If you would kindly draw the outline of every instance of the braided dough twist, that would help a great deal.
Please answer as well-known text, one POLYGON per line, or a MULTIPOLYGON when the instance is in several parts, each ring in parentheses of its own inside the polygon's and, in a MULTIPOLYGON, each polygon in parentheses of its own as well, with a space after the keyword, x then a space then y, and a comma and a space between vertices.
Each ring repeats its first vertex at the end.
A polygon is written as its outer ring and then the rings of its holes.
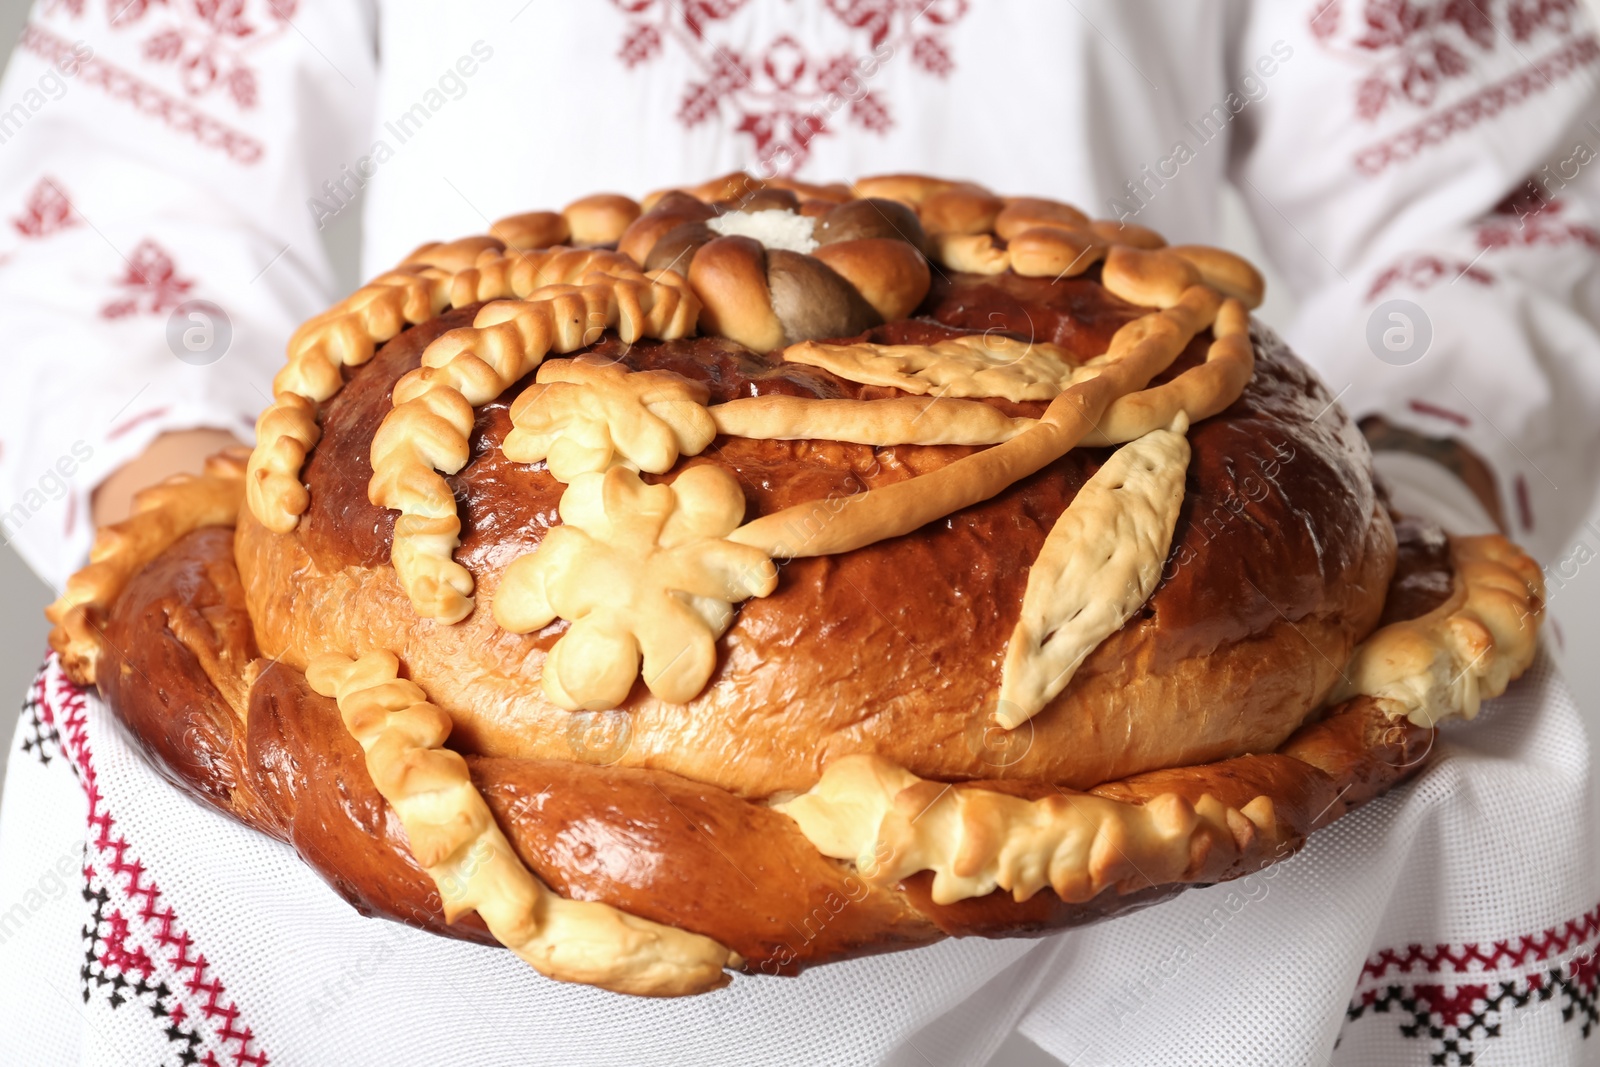
POLYGON ((824 855, 852 862, 867 881, 887 887, 922 871, 933 871, 932 900, 943 905, 1007 890, 1019 904, 1048 886, 1066 903, 1087 902, 1108 888, 1124 893, 1153 884, 1206 879, 1207 871, 1226 872, 1250 849, 1261 851, 1291 839, 1280 831, 1272 798, 1263 795, 1236 809, 1207 794, 1194 803, 1175 793, 1164 793, 1137 804, 1062 789, 1035 801, 979 787, 924 780, 878 756, 859 754, 831 761, 815 788, 776 807, 795 820, 804 834, 824 855))
POLYGON ((274 399, 257 421, 257 446, 249 459, 247 497, 252 512, 267 528, 282 534, 293 530, 309 502, 298 476, 306 455, 321 436, 315 417, 319 406, 342 388, 342 368, 368 363, 379 346, 408 326, 431 320, 448 307, 527 294, 547 285, 569 283, 595 270, 626 271, 634 266, 626 257, 604 250, 553 248, 538 252, 504 252, 497 239, 477 237, 449 243, 424 245, 395 270, 378 277, 328 311, 305 322, 290 339, 287 364, 274 379, 274 399))
POLYGON ((322 655, 308 664, 306 679, 319 694, 336 698, 345 726, 365 751, 367 772, 403 823, 414 856, 438 886, 447 922, 475 910, 498 940, 535 969, 550 977, 638 995, 677 996, 707 991, 728 984, 724 968, 741 964, 727 948, 706 937, 641 919, 600 902, 571 900, 553 893, 524 867, 472 781, 464 758, 443 746, 452 726, 449 715, 429 702, 418 684, 398 678, 399 660, 388 652, 373 652, 354 660, 337 654, 322 655))
POLYGON ((434 340, 423 353, 423 366, 406 374, 394 387, 394 404, 373 439, 370 501, 398 511, 390 557, 400 583, 420 615, 451 624, 472 611, 473 576, 451 557, 459 542, 460 523, 452 490, 440 473, 453 474, 467 462, 474 407, 490 401, 537 367, 549 353, 568 353, 593 343, 604 330, 614 328, 626 343, 646 336, 669 339, 692 334, 700 306, 680 276, 670 271, 646 275, 620 268, 615 274, 590 272, 576 285, 551 285, 533 291, 526 300, 490 303, 479 312, 472 327, 451 331, 434 340))
POLYGON ((1360 695, 1373 697, 1391 717, 1404 716, 1419 726, 1430 727, 1451 715, 1474 718, 1482 700, 1500 695, 1531 663, 1537 648, 1538 625, 1544 610, 1544 580, 1537 564, 1501 535, 1450 538, 1450 555, 1457 578, 1452 596, 1428 615, 1382 628, 1358 646, 1330 700, 1337 701, 1360 695))
POLYGON ((131 577, 183 536, 204 525, 234 525, 242 499, 247 453, 234 447, 207 459, 201 475, 178 474, 135 495, 129 519, 97 530, 88 565, 71 575, 61 596, 46 608, 46 618, 54 624, 48 639, 60 657, 64 671, 78 684, 93 684, 103 652, 103 619, 131 577))
POLYGON ((449 305, 449 273, 435 267, 416 265, 380 276, 325 313, 306 322, 290 337, 288 363, 274 379, 274 399, 257 420, 257 445, 250 458, 247 471, 248 503, 256 517, 275 532, 286 533, 293 530, 309 502, 298 476, 307 452, 321 436, 315 417, 318 405, 335 394, 342 385, 341 367, 362 365, 371 359, 378 345, 399 333, 406 325, 428 321, 449 305))

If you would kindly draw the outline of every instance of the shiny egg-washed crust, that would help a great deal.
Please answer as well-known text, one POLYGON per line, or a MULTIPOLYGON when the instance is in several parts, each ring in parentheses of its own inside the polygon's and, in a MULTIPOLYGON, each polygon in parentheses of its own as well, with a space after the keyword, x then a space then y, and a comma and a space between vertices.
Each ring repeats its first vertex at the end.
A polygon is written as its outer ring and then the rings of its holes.
MULTIPOLYGON (((1358 641, 1376 624, 1394 557, 1394 534, 1373 493, 1361 437, 1327 392, 1266 332, 1257 333, 1252 381, 1231 409, 1188 429, 1193 454, 1169 564, 1148 604, 1090 655, 1068 689, 1022 729, 1034 744, 1007 773, 1082 789, 1146 770, 1275 749, 1320 702, 1358 641)), ((1050 527, 1107 456, 1082 447, 948 521, 841 555, 788 557, 772 595, 745 601, 718 642, 717 672, 689 704, 667 703, 639 683, 621 705, 632 731, 619 763, 674 772, 749 796, 809 788, 827 760, 852 752, 874 752, 925 778, 987 777, 989 765, 974 743, 995 695, 1029 571, 1050 527)), ((313 504, 294 534, 273 535, 249 514, 240 519, 238 558, 262 652, 299 668, 321 653, 393 652, 455 722, 452 745, 486 755, 563 758, 570 714, 545 696, 541 672, 566 622, 520 636, 495 623, 491 610, 509 564, 536 551, 555 522, 568 486, 503 454, 515 392, 477 410, 470 463, 449 480, 465 524, 458 559, 480 582, 480 610, 451 627, 417 617, 388 563, 393 514, 368 502, 366 457, 393 390, 435 338, 476 316, 470 307, 396 338, 327 405, 324 437, 306 467, 313 504)), ((845 500, 942 473, 977 452, 960 444, 895 448, 725 438, 665 475, 640 475, 648 485, 709 464, 731 474, 756 517, 813 502, 792 538, 823 532, 845 500)), ((670 371, 706 387, 710 410, 751 393, 815 401, 837 397, 869 410, 886 393, 709 337, 669 342, 603 342, 585 356, 640 372, 670 371)), ((1020 292, 1037 323, 1076 355, 1104 351, 1121 324, 1143 316, 1095 287, 1065 283, 1080 317, 1072 335, 1052 325, 1048 282, 1019 279, 959 288, 961 311, 985 323, 1020 292)), ((866 338, 892 343, 961 333, 938 324, 905 322, 866 338)), ((1156 384, 1203 365, 1216 340, 1199 335, 1156 384)), ((1002 416, 1040 419, 1047 404, 999 405, 1002 416)))
MULTIPOLYGON (((950 400, 944 392, 934 401, 895 398, 855 403, 773 395, 734 400, 709 410, 720 433, 756 439, 822 439, 873 445, 918 444, 992 445, 1006 442, 1038 424, 1035 419, 1008 417, 991 405, 950 400)), ((1246 316, 1224 304, 1205 363, 1187 369, 1167 382, 1118 397, 1093 424, 1080 443, 1095 447, 1126 443, 1169 424, 1182 412, 1191 423, 1215 415, 1236 399, 1253 372, 1254 360, 1246 316)), ((860 384, 893 386, 907 392, 924 393, 931 387, 918 376, 928 372, 902 358, 901 351, 912 347, 861 343, 837 345, 799 345, 784 351, 785 360, 820 366, 860 384)), ((1029 399, 1030 378, 1047 377, 1049 372, 1027 371, 1025 361, 1035 351, 1039 362, 1059 359, 1057 348, 1042 343, 1010 349, 983 334, 916 348, 920 363, 936 369, 949 352, 984 354, 990 350, 1011 356, 1011 363, 995 370, 1000 380, 979 394, 1015 400, 1029 399)), ((1069 383, 1089 380, 1122 352, 1114 339, 1112 352, 1078 366, 1061 380, 1069 383)), ((969 373, 962 385, 968 387, 979 377, 969 373)))
POLYGON ((343 384, 343 368, 361 366, 371 359, 377 347, 409 326, 429 321, 448 308, 508 297, 524 297, 545 286, 569 284, 589 274, 630 270, 632 262, 611 252, 555 248, 534 252, 510 250, 496 237, 476 237, 449 243, 423 245, 395 270, 378 277, 329 310, 309 320, 295 331, 288 345, 288 363, 274 379, 274 399, 257 420, 257 444, 249 459, 247 497, 252 512, 269 528, 284 534, 294 528, 309 501, 298 475, 307 453, 321 436, 316 417, 320 404, 336 394, 343 384))
MULTIPOLYGON (((1085 921, 1282 859, 1312 830, 1402 779, 1422 762, 1436 714, 1468 713, 1526 665, 1541 604, 1513 547, 1462 542, 1432 561, 1453 591, 1430 601, 1397 578, 1386 610, 1396 534, 1372 490, 1355 430, 1280 346, 1249 331, 1260 279, 1243 260, 1045 202, 912 175, 865 180, 851 190, 731 177, 634 202, 608 194, 495 223, 490 235, 427 247, 297 334, 248 471, 230 473, 237 530, 179 490, 136 516, 58 616, 68 672, 93 681, 169 776, 249 824, 289 841, 358 907, 458 936, 503 942, 553 976, 654 996, 714 989, 726 964, 768 973, 962 934, 1017 935, 1085 921), (1123 627, 1060 652, 1084 669, 1021 730, 996 729, 993 682, 1029 564, 1053 521, 1072 527, 1072 498, 1119 462, 1084 450, 1176 431, 1194 419, 1185 493, 1175 463, 1150 459, 1158 484, 1109 511, 1150 506, 1126 569, 1156 592, 1123 627), (935 386, 968 396, 947 416, 895 387, 852 380, 850 369, 773 362, 775 349, 822 339, 879 357, 898 344, 934 348, 991 329, 1073 355, 1056 396, 1011 400, 975 385, 981 365, 935 386), (790 438, 811 412, 885 446, 886 457, 843 439, 790 438), (510 417, 511 391, 551 355, 592 350, 549 373, 510 417), (1387 615, 1340 702, 1322 703, 1382 610, 1387 615), (766 247, 738 231, 811 248, 774 210, 812 220, 813 254, 766 247), (582 731, 593 718, 627 728, 619 748, 594 751, 582 731), (877 613, 829 611, 847 585, 877 613), (944 255, 973 257, 956 276, 928 269, 944 255), (496 609, 469 617, 476 580, 496 609), (750 434, 707 442, 742 419, 750 434), (1157 568, 1164 524, 1173 558, 1157 568)), ((1059 623, 1036 611, 1034 646, 1059 623)))
POLYGON ((183 536, 202 526, 234 525, 242 501, 247 451, 231 448, 206 460, 201 475, 177 475, 135 494, 129 519, 97 530, 88 565, 71 575, 61 596, 46 608, 46 617, 53 625, 48 641, 70 677, 81 684, 94 684, 104 648, 103 631, 106 616, 131 577, 183 536))
MULTIPOLYGON (((1250 349, 1248 318, 1237 301, 1222 298, 1205 286, 1188 286, 1169 307, 1129 323, 1116 333, 1097 376, 1069 386, 1051 401, 1035 426, 1007 441, 910 480, 853 495, 835 504, 832 520, 797 544, 793 532, 816 508, 808 502, 754 519, 730 535, 731 541, 756 547, 775 557, 792 558, 843 553, 910 532, 996 494, 1060 458, 1092 434, 1115 402, 1131 397, 1172 364, 1201 330, 1214 326, 1213 350, 1250 349)), ((1223 406, 1237 398, 1238 392, 1221 399, 1223 406)))
POLYGON ((1371 697, 1353 697, 1292 734, 1276 752, 1145 773, 1084 790, 1060 789, 1040 781, 926 782, 868 756, 835 761, 810 795, 773 806, 663 771, 606 765, 604 751, 562 760, 457 756, 436 746, 450 723, 416 686, 393 680, 393 658, 329 659, 311 669, 316 686, 288 665, 259 658, 233 553, 233 530, 217 524, 192 531, 153 558, 129 583, 108 614, 99 690, 164 776, 230 816, 289 844, 357 909, 458 938, 494 944, 481 914, 508 939, 534 883, 595 910, 644 964, 618 971, 589 953, 534 955, 547 973, 641 994, 673 995, 721 984, 720 963, 755 974, 795 974, 807 966, 959 936, 1032 936, 1141 907, 1183 887, 1241 877, 1290 855, 1310 833, 1416 772, 1431 746, 1433 731, 1390 715, 1371 697), (689 945, 681 966, 656 966, 669 944, 689 945), (472 863, 468 839, 491 842, 472 863))
POLYGON ((398 677, 398 659, 381 651, 353 660, 336 655, 321 657, 309 666, 305 676, 314 692, 334 698, 347 730, 363 749, 368 777, 405 827, 410 853, 438 886, 446 923, 474 911, 500 943, 548 977, 639 995, 674 996, 704 992, 727 984, 724 968, 739 963, 738 958, 709 938, 631 916, 603 902, 575 900, 556 895, 528 871, 501 830, 460 755, 443 747, 451 726, 449 717, 428 702, 420 686, 398 677))
POLYGON ((1372 698, 1392 717, 1404 716, 1427 728, 1450 716, 1475 717, 1482 700, 1496 697, 1531 664, 1536 652, 1538 631, 1544 608, 1544 576, 1534 561, 1505 538, 1492 536, 1451 539, 1451 566, 1458 577, 1452 597, 1424 616, 1381 628, 1358 648, 1330 699, 1372 698))
MULTIPOLYGON (((779 805, 825 855, 850 860, 871 883, 889 885, 920 871, 933 871, 932 899, 944 904, 1005 890, 1021 902, 1048 885, 1064 902, 1084 902, 1113 887, 1119 892, 1168 881, 1223 881, 1253 854, 1270 856, 1296 844, 1286 839, 1275 808, 1286 798, 1266 791, 1233 808, 1211 794, 1147 793, 1141 807, 1126 804, 1128 783, 1111 783, 1086 796, 1055 790, 1038 797, 998 795, 983 785, 929 782, 875 756, 857 755, 834 761, 811 791, 779 805)), ((1424 615, 1382 626, 1357 648, 1328 719, 1290 739, 1278 752, 1329 772, 1347 753, 1320 752, 1324 733, 1353 707, 1384 716, 1397 736, 1430 730, 1446 717, 1474 717, 1482 699, 1497 696, 1532 663, 1543 604, 1543 576, 1533 561, 1500 535, 1448 539, 1453 589, 1445 601, 1424 615)), ((1291 837, 1310 830, 1291 818, 1291 837)), ((1178 771, 1144 776, 1145 781, 1162 781, 1178 771)), ((1235 764, 1275 757, 1246 757, 1235 764)))
MULTIPOLYGON (((1260 300, 1260 278, 1247 263, 1218 249, 1171 249, 1139 227, 1110 230, 1067 205, 1035 198, 1003 199, 975 185, 901 176, 862 181, 853 200, 841 187, 763 182, 735 173, 687 191, 668 191, 640 205, 610 193, 582 199, 559 213, 535 212, 503 219, 485 236, 422 246, 400 266, 297 332, 271 406, 261 415, 247 493, 252 513, 273 533, 290 533, 309 502, 298 471, 319 437, 318 409, 342 384, 341 367, 364 364, 381 341, 452 306, 510 295, 524 297, 519 328, 492 338, 491 352, 463 352, 460 338, 440 338, 417 377, 396 387, 395 412, 375 442, 371 500, 401 512, 390 559, 418 615, 454 624, 473 610, 473 576, 452 559, 460 529, 443 477, 460 469, 474 408, 497 395, 546 357, 584 346, 596 331, 615 326, 626 342, 641 336, 682 337, 699 327, 762 352, 797 344, 792 358, 806 360, 805 341, 848 336, 911 313, 932 285, 925 254, 951 239, 1003 241, 987 266, 945 257, 946 265, 983 273, 1067 277, 1103 259, 1102 282, 1108 291, 1136 305, 1171 311, 1189 294, 1221 292, 1252 307, 1260 300), (817 246, 812 255, 767 248, 748 236, 719 236, 705 224, 721 211, 776 211, 811 219, 817 246), (556 240, 582 245, 616 242, 619 253, 532 248, 556 240), (648 269, 653 285, 640 292, 635 265, 648 269)), ((1036 383, 1009 382, 1024 364, 963 366, 945 357, 893 385, 944 369, 941 393, 1047 399, 1070 387, 1072 370, 1064 364, 1036 383), (985 375, 1001 376, 997 393, 982 382, 985 375)), ((1030 451, 1019 440, 966 471, 967 492, 952 492, 955 474, 939 478, 916 516, 931 522, 933 503, 983 499, 1036 468, 1002 459, 1030 451)), ((896 502, 865 500, 834 527, 840 544, 864 545, 899 528, 873 518, 871 505, 896 502)), ((1131 395, 1143 383, 1114 375, 1090 387, 1089 423, 1104 415, 1108 389, 1131 395)), ((1117 439, 1093 424, 1077 438, 1124 441, 1171 421, 1171 410, 1117 439)), ((1053 434, 1049 417, 1026 436, 1038 445, 1053 434)), ((1212 386, 1242 387, 1238 376, 1211 375, 1212 386)), ((752 544, 773 551, 760 527, 752 544)), ((781 425, 756 436, 786 433, 781 425)), ((1174 359, 1182 344, 1164 346, 1174 359)))
POLYGON ((467 461, 475 408, 495 398, 553 354, 566 354, 593 344, 610 329, 626 344, 643 338, 674 339, 692 332, 699 304, 680 276, 669 271, 647 275, 613 265, 611 274, 596 271, 582 275, 577 284, 540 286, 522 300, 490 302, 478 312, 470 328, 454 330, 436 339, 423 354, 423 365, 395 384, 392 408, 372 442, 371 502, 398 511, 391 558, 397 577, 419 614, 451 624, 465 617, 474 607, 472 575, 451 557, 459 544, 460 523, 453 494, 443 475, 456 473, 467 461))

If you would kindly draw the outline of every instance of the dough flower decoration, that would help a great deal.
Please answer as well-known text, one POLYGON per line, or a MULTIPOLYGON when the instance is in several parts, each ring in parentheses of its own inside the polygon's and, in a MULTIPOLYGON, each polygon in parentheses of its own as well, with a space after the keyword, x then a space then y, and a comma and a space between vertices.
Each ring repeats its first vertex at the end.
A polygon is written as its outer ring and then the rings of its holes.
POLYGON ((673 483, 650 485, 624 466, 577 476, 563 495, 558 509, 564 525, 553 528, 535 551, 518 558, 507 568, 492 604, 495 621, 509 632, 528 633, 562 617, 572 625, 552 647, 542 673, 542 686, 550 701, 570 710, 611 708, 625 700, 639 675, 642 657, 644 682, 655 696, 670 703, 687 703, 704 688, 717 663, 715 641, 733 621, 733 602, 770 594, 777 585, 777 569, 766 552, 725 539, 743 520, 746 500, 733 476, 720 468, 699 464, 683 472, 673 483))
POLYGON ((520 462, 546 461, 549 472, 559 481, 570 484, 580 475, 603 472, 616 465, 654 473, 666 473, 682 455, 695 456, 711 443, 718 431, 705 407, 709 396, 706 386, 663 371, 632 372, 616 364, 582 358, 544 363, 535 382, 520 394, 509 410, 513 425, 501 448, 508 459, 520 462))

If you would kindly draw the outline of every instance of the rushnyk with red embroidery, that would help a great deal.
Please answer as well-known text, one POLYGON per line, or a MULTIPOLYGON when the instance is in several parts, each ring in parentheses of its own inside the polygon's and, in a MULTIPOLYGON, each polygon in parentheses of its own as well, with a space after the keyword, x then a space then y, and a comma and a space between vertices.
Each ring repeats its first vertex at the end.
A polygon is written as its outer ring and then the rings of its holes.
POLYGON ((82 869, 82 897, 88 914, 84 927, 80 993, 86 1011, 104 1010, 145 1040, 134 1039, 131 1048, 155 1049, 162 1062, 206 1064, 210 1067, 265 1067, 270 1061, 206 955, 206 948, 189 935, 102 796, 89 727, 85 693, 64 677, 54 659, 48 661, 34 682, 27 701, 33 732, 23 743, 23 751, 45 764, 64 760, 81 787, 88 804, 87 832, 82 869))

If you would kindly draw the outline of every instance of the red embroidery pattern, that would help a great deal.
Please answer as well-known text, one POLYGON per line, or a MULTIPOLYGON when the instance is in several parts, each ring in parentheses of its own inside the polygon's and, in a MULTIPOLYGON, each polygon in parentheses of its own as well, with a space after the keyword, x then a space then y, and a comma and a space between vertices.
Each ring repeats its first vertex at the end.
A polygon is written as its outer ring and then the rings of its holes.
POLYGON ((178 306, 195 283, 191 280, 180 277, 172 257, 153 240, 145 239, 134 249, 122 278, 116 283, 128 293, 123 298, 107 303, 100 311, 102 318, 117 319, 139 314, 162 314, 178 306))
POLYGON ((1469 428, 1472 424, 1472 420, 1463 414, 1427 401, 1413 399, 1408 402, 1408 408, 1419 414, 1448 421, 1464 428, 1469 428))
POLYGON ((1426 147, 1440 143, 1542 93, 1580 68, 1600 60, 1600 42, 1593 37, 1585 37, 1561 48, 1526 69, 1480 91, 1388 139, 1359 151, 1354 159, 1358 170, 1369 176, 1376 175, 1391 165, 1414 158, 1426 147))
POLYGON ((1538 201, 1535 208, 1531 197, 1524 198, 1520 192, 1498 205, 1492 214, 1476 227, 1476 238, 1480 247, 1487 250, 1510 248, 1557 247, 1579 241, 1593 250, 1600 251, 1600 230, 1588 225, 1563 221, 1560 217, 1567 206, 1559 200, 1538 201))
POLYGON ((222 88, 239 108, 249 110, 258 104, 258 80, 256 72, 247 61, 248 53, 288 31, 298 0, 266 0, 266 13, 253 13, 250 0, 108 0, 109 23, 114 29, 154 20, 146 18, 158 12, 164 17, 142 44, 142 54, 149 62, 176 66, 184 91, 195 98, 222 88))
POLYGON ((22 214, 12 220, 14 228, 25 238, 41 239, 61 231, 82 224, 74 212, 70 201, 56 180, 47 176, 40 178, 30 193, 22 214))
POLYGON ((36 675, 22 706, 22 712, 25 720, 21 751, 37 760, 41 766, 46 767, 63 755, 62 739, 54 724, 53 710, 46 706, 44 683, 48 666, 48 660, 36 675))
POLYGON ((1600 57, 1600 45, 1583 24, 1580 0, 1364 0, 1358 5, 1325 0, 1314 7, 1309 22, 1314 39, 1328 52, 1355 65, 1360 71, 1353 93, 1356 116, 1370 123, 1402 109, 1426 113, 1413 125, 1359 151, 1354 158, 1358 171, 1370 176, 1520 104, 1600 57), (1556 48, 1498 81, 1488 84, 1486 66, 1506 48, 1521 56, 1525 47, 1550 47, 1545 41, 1559 42, 1556 48), (1454 100, 1445 100, 1447 88, 1455 83, 1470 91, 1475 83, 1480 87, 1454 100))
POLYGON ((669 40, 682 49, 702 76, 686 87, 676 117, 688 129, 719 118, 751 139, 763 170, 790 176, 805 165, 813 138, 831 133, 830 121, 841 109, 856 127, 882 136, 895 122, 888 102, 866 86, 878 66, 903 49, 917 68, 942 80, 955 68, 943 32, 966 15, 969 0, 826 0, 825 9, 862 38, 866 48, 819 56, 791 34, 779 34, 764 46, 746 51, 708 38, 707 25, 728 19, 748 5, 748 0, 612 0, 630 19, 617 57, 630 69, 660 58, 669 40))
POLYGON ((1423 972, 1430 974, 1465 974, 1523 967, 1546 960, 1600 939, 1600 905, 1588 913, 1537 933, 1488 944, 1474 943, 1425 945, 1411 944, 1403 950, 1386 948, 1370 957, 1363 966, 1362 980, 1382 979, 1391 974, 1409 974, 1423 972))
POLYGON ((1580 1036, 1586 1040, 1600 1025, 1600 910, 1599 906, 1584 915, 1538 933, 1490 943, 1411 945, 1404 950, 1386 949, 1367 959, 1360 984, 1383 983, 1358 992, 1347 1010, 1347 1025, 1372 1015, 1396 1014, 1402 1017, 1399 1032, 1406 1037, 1432 1041, 1431 1063, 1472 1064, 1484 1041, 1502 1036, 1521 1011, 1555 1002, 1564 1022, 1580 1021, 1580 1036), (1432 981, 1386 981, 1392 976, 1427 974, 1432 981), (1450 981, 1453 976, 1473 976, 1478 981, 1450 981))
POLYGON ((222 151, 236 162, 247 165, 257 163, 265 153, 264 144, 253 137, 213 118, 186 102, 171 95, 125 70, 96 56, 81 61, 73 54, 71 42, 35 24, 28 24, 19 39, 20 46, 50 63, 77 65, 77 80, 101 89, 113 98, 129 103, 138 111, 168 126, 176 133, 191 137, 203 146, 222 151))
MULTIPOLYGON (((1502 32, 1519 45, 1547 29, 1565 37, 1572 32, 1580 0, 1510 0, 1500 5, 1491 0, 1365 0, 1351 34, 1341 50, 1365 57, 1367 72, 1356 88, 1356 115, 1370 121, 1400 103, 1425 110, 1435 105, 1441 87, 1449 81, 1466 78, 1475 72, 1475 60, 1497 50, 1502 32), (1498 20, 1489 13, 1497 7, 1502 8, 1498 20)), ((1339 3, 1319 5, 1309 20, 1314 36, 1326 46, 1337 50, 1344 11, 1339 3)))
POLYGON ((1520 473, 1515 476, 1513 487, 1513 493, 1518 509, 1518 515, 1522 528, 1527 532, 1532 532, 1535 524, 1531 495, 1525 475, 1520 473))
POLYGON ((153 1022, 173 1045, 179 1061, 218 1067, 265 1067, 270 1062, 249 1026, 241 1024, 241 1012, 174 912, 104 805, 88 738, 85 693, 65 678, 53 654, 36 680, 33 694, 38 711, 87 795, 89 807, 83 895, 92 913, 84 931, 87 946, 81 975, 85 1002, 98 993, 114 1011, 131 1002, 148 1008, 153 1022))
POLYGON ((1470 261, 1455 259, 1446 259, 1430 254, 1413 254, 1387 268, 1377 276, 1367 294, 1367 302, 1373 302, 1389 289, 1401 284, 1416 290, 1428 289, 1442 282, 1453 282, 1457 280, 1468 280, 1483 286, 1494 285, 1496 278, 1470 261))

